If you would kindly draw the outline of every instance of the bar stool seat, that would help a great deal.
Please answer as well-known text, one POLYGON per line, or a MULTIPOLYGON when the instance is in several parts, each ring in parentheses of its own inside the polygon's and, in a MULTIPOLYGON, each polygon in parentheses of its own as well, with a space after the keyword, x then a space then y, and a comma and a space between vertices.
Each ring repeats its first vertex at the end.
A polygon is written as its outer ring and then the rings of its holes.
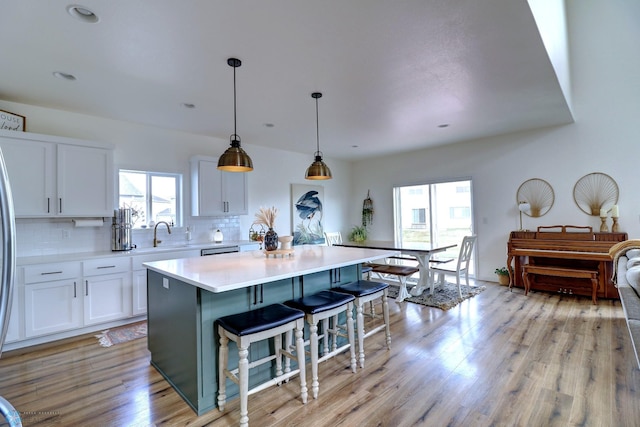
POLYGON ((312 397, 316 400, 319 392, 318 364, 350 348, 351 357, 350 362, 352 372, 356 372, 354 329, 352 316, 354 296, 330 291, 322 291, 317 293, 299 298, 286 301, 283 303, 290 307, 301 310, 305 313, 305 318, 310 330, 309 340, 312 376, 312 397), (337 316, 344 311, 346 317, 347 333, 346 337, 349 343, 338 347, 338 337, 345 337, 337 323, 337 316), (322 339, 324 345, 321 358, 319 356, 319 339, 322 339), (318 336, 318 323, 321 319, 323 323, 322 335, 318 336), (329 341, 332 337, 331 351, 329 351, 329 341), (329 320, 335 318, 332 326, 329 320))
POLYGON ((347 294, 355 296, 356 316, 356 324, 360 367, 364 368, 365 359, 364 344, 364 338, 368 337, 384 329, 386 333, 386 340, 387 348, 390 349, 391 343, 388 303, 387 293, 389 285, 383 282, 360 280, 331 290, 347 294), (366 315, 371 318, 379 318, 380 316, 375 313, 373 301, 382 297, 382 316, 384 323, 376 326, 367 332, 365 332, 364 311, 364 304, 370 303, 370 311, 366 315))
POLYGON ((240 397, 240 426, 248 426, 248 396, 271 386, 280 384, 296 374, 300 375, 300 393, 303 404, 307 402, 307 395, 304 344, 303 336, 304 330, 304 312, 281 304, 274 304, 245 312, 218 318, 216 324, 220 339, 218 367, 219 373, 218 408, 222 412, 226 403, 226 377, 238 384, 240 397), (274 361, 276 365, 276 376, 270 380, 249 389, 249 369, 274 361), (274 338, 274 354, 250 363, 248 359, 250 343, 274 338), (234 341, 238 348, 239 359, 238 368, 230 370, 228 366, 228 340, 234 341), (282 346, 282 333, 290 334, 295 331, 296 340, 295 355, 282 346), (297 360, 298 368, 294 370, 290 369, 289 359, 297 360), (282 357, 286 357, 286 370, 282 370, 282 357))

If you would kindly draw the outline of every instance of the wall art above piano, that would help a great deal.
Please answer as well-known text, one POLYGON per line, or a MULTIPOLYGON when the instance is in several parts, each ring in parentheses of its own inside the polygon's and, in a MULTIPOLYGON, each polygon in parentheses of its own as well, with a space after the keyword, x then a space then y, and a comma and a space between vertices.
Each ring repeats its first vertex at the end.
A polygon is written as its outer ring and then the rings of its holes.
POLYGON ((516 197, 518 205, 526 204, 527 209, 521 209, 521 212, 528 216, 535 218, 543 216, 550 210, 554 203, 555 199, 554 191, 550 184, 546 181, 538 178, 533 178, 522 183, 518 189, 516 197))
POLYGON ((587 214, 593 216, 599 216, 601 209, 609 210, 612 206, 617 204, 619 195, 619 190, 616 181, 608 175, 603 173, 595 172, 586 175, 579 179, 575 184, 573 193, 575 202, 582 211, 587 214))

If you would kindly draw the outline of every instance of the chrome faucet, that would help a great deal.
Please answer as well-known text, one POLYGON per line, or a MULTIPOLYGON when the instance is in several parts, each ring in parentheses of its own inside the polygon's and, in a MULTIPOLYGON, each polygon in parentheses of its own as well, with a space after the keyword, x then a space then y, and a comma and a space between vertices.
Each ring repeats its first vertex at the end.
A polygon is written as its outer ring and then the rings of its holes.
POLYGON ((163 224, 165 224, 167 228, 169 234, 171 234, 171 230, 169 225, 167 222, 163 221, 160 221, 156 223, 154 229, 154 233, 153 246, 156 247, 161 243, 161 240, 158 240, 157 237, 157 229, 158 225, 163 224))

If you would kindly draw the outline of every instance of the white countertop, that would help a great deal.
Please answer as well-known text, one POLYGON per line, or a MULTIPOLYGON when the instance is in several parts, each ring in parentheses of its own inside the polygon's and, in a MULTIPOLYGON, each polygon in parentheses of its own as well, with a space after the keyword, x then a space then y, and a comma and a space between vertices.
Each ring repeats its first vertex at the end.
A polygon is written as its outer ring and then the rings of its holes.
POLYGON ((217 293, 314 273, 397 255, 397 251, 347 247, 302 245, 294 247, 294 256, 267 256, 261 251, 224 254, 213 256, 170 260, 145 263, 144 265, 151 270, 212 292, 217 293))
POLYGON ((130 256, 193 250, 199 250, 207 248, 221 248, 233 246, 239 246, 260 243, 247 240, 239 241, 225 241, 221 243, 208 242, 200 243, 173 245, 161 245, 157 247, 153 247, 135 248, 129 251, 109 251, 87 252, 37 256, 19 257, 16 260, 16 265, 26 265, 61 262, 113 257, 125 257, 130 256))

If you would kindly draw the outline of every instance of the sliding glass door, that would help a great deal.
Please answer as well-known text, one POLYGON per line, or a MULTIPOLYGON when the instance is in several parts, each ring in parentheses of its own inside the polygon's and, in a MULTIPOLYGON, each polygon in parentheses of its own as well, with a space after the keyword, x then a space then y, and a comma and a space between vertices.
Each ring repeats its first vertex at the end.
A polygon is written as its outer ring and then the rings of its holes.
POLYGON ((437 244, 457 244, 458 246, 442 254, 438 254, 438 258, 446 258, 457 257, 463 237, 472 234, 474 230, 472 204, 471 180, 453 181, 394 187, 394 215, 395 239, 399 242, 429 242, 437 244))

